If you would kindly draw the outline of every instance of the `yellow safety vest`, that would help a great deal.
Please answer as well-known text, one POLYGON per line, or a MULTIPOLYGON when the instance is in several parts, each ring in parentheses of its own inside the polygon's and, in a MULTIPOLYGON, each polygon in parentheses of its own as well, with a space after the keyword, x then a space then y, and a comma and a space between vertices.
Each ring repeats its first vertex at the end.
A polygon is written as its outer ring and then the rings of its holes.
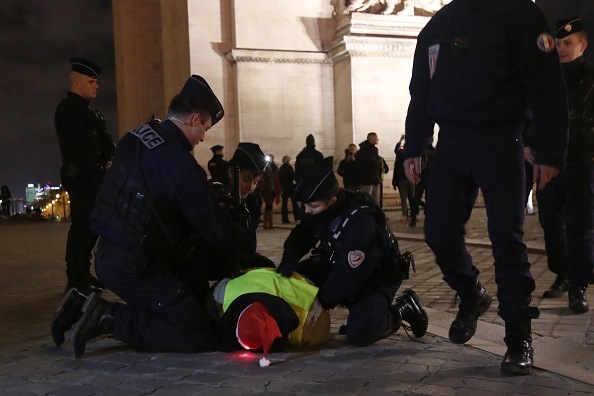
POLYGON ((299 319, 299 327, 288 335, 289 344, 298 346, 319 344, 325 342, 329 336, 329 329, 330 325, 328 311, 322 308, 315 298, 319 289, 298 273, 294 273, 291 278, 286 278, 269 267, 251 270, 240 276, 229 281, 226 285, 223 306, 224 312, 236 298, 249 293, 264 293, 279 297, 286 301, 296 313, 299 319))

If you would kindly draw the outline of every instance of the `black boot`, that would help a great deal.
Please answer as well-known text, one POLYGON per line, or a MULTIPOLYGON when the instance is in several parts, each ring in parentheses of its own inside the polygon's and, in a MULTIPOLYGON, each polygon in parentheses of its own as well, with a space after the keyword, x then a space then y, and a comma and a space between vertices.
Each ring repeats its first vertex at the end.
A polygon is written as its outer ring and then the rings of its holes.
POLYGON ((80 272, 73 275, 69 275, 68 281, 64 291, 66 294, 70 289, 75 288, 82 294, 87 295, 95 291, 100 291, 105 288, 99 280, 89 273, 80 273, 80 272))
POLYGON ((557 298, 562 296, 569 288, 569 280, 564 276, 558 275, 550 288, 543 293, 543 298, 557 298))
POLYGON ((570 286, 568 294, 569 303, 569 307, 573 312, 578 313, 586 313, 589 309, 589 305, 585 297, 585 293, 588 286, 570 286))
POLYGON ((460 298, 459 309, 458 313, 449 330, 449 338, 453 343, 463 344, 472 338, 476 331, 477 323, 478 318, 487 311, 491 303, 492 299, 490 294, 481 284, 477 279, 475 284, 466 290, 459 290, 458 294, 460 298))
POLYGON ((529 319, 519 323, 505 323, 505 336, 504 340, 508 348, 501 364, 501 372, 504 373, 518 375, 528 375, 533 364, 533 354, 531 328, 531 320, 529 319))
POLYGON ((422 337, 426 332, 428 325, 428 316, 424 309, 421 307, 420 300, 416 293, 410 289, 406 289, 401 295, 397 297, 396 302, 392 307, 394 311, 396 320, 394 328, 395 332, 403 321, 408 323, 413 333, 417 337, 422 337))
POLYGON ((413 215, 410 221, 409 226, 411 228, 415 228, 417 224, 416 219, 416 215, 413 215))
POLYGON ((85 351, 87 342, 103 334, 112 334, 114 330, 114 305, 99 297, 99 293, 94 292, 90 294, 82 308, 83 313, 80 319, 76 322, 72 328, 72 333, 71 338, 74 348, 74 353, 76 358, 81 358, 85 351))
POLYGON ((71 288, 62 300, 61 304, 54 315, 51 322, 51 334, 56 346, 60 346, 65 340, 64 333, 69 330, 79 320, 82 315, 82 311, 81 309, 86 300, 86 296, 74 288, 71 288))

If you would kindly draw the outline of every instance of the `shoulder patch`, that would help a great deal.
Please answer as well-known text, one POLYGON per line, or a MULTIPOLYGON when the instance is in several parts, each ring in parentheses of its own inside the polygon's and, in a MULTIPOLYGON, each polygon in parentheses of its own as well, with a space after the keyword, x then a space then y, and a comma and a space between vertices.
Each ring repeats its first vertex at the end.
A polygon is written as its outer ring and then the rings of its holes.
POLYGON ((153 149, 164 143, 165 143, 165 139, 164 139, 148 124, 143 124, 136 128, 131 133, 141 140, 142 143, 149 149, 153 149))
POLYGON ((361 264, 362 264, 365 259, 365 253, 359 250, 353 250, 348 253, 348 262, 351 268, 356 268, 361 264))
POLYGON ((540 50, 547 53, 553 51, 555 48, 555 41, 552 36, 548 33, 543 32, 538 36, 537 41, 537 45, 540 50))

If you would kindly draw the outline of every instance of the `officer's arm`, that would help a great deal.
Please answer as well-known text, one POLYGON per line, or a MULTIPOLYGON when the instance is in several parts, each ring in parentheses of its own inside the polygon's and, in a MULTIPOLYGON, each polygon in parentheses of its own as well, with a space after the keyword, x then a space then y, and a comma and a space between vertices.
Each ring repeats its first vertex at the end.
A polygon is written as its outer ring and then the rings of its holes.
POLYGON ((429 111, 429 100, 430 86, 431 82, 428 56, 429 46, 425 35, 421 33, 417 42, 413 62, 412 76, 409 88, 411 98, 408 109, 405 125, 405 137, 406 143, 404 152, 405 158, 421 157, 428 141, 433 134, 435 123, 430 116, 429 111))
POLYGON ((568 135, 568 115, 567 96, 558 55, 551 37, 545 17, 536 5, 526 2, 519 12, 514 13, 510 24, 516 31, 514 43, 514 61, 525 74, 527 82, 528 105, 533 114, 532 126, 535 136, 535 163, 559 168, 563 167, 568 135))
POLYGON ((294 227, 285 241, 283 249, 283 255, 277 271, 283 275, 283 276, 290 277, 295 270, 301 258, 313 248, 319 240, 309 222, 306 216, 301 222, 294 227))

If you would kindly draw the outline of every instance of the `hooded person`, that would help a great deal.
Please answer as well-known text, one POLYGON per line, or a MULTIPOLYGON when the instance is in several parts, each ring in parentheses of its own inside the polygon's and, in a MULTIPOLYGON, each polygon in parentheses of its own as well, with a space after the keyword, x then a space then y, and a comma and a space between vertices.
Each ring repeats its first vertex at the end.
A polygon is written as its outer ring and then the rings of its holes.
POLYGON ((285 242, 282 259, 277 272, 289 277, 296 272, 311 280, 319 289, 317 297, 324 309, 332 309, 340 304, 349 309, 347 324, 341 328, 349 343, 359 346, 369 345, 392 334, 405 322, 409 324, 414 335, 420 337, 425 334, 428 324, 427 314, 421 306, 419 297, 410 289, 406 290, 393 301, 403 279, 407 279, 412 256, 409 251, 401 254, 396 240, 387 225, 385 215, 369 194, 340 189, 333 168, 333 157, 327 157, 296 186, 296 198, 304 203, 304 215, 300 223, 294 227, 285 242), (309 252, 313 252, 308 258, 301 260, 309 252))
POLYGON ((252 349, 264 348, 265 359, 270 348, 278 350, 287 345, 297 347, 325 344, 329 337, 330 321, 329 312, 323 308, 317 298, 318 288, 297 272, 287 279, 270 267, 250 270, 235 279, 225 279, 213 286, 209 307, 209 313, 218 323, 219 344, 222 351, 233 351, 241 348, 252 349), (242 324, 241 318, 245 315, 246 307, 257 305, 266 308, 255 310, 256 315, 252 312, 248 316, 257 316, 258 320, 252 319, 267 331, 254 328, 250 329, 245 327, 246 321, 242 324))

